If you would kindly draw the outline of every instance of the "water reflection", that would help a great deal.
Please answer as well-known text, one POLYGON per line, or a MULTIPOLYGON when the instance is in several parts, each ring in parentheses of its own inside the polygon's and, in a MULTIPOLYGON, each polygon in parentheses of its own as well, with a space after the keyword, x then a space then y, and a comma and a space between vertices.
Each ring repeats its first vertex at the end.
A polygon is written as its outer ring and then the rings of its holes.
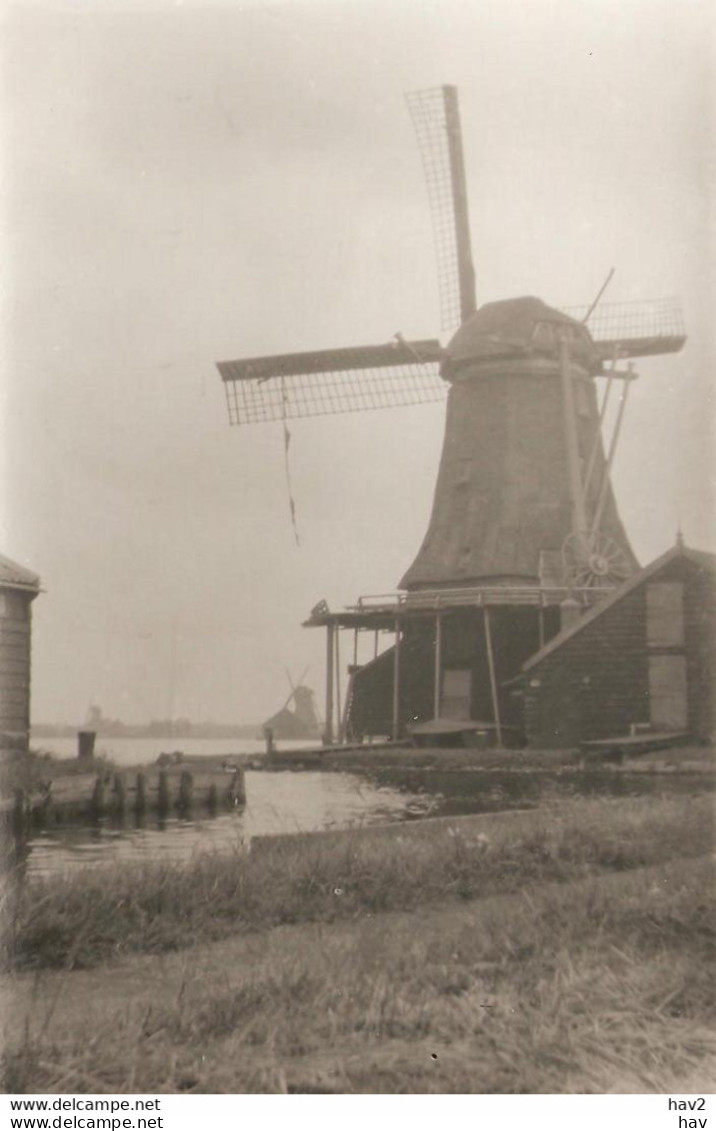
POLYGON ((34 830, 24 845, 25 871, 30 876, 69 871, 79 866, 97 866, 111 862, 165 861, 186 862, 198 853, 213 852, 229 853, 244 850, 253 836, 367 825, 399 819, 407 814, 423 815, 434 809, 435 799, 431 794, 415 795, 398 783, 383 783, 344 773, 246 771, 247 807, 213 816, 198 808, 191 816, 160 819, 149 814, 140 819, 130 814, 126 818, 108 817, 86 825, 57 824, 34 830))
POLYGON ((8 845, 8 856, 20 863, 20 870, 31 876, 54 874, 116 862, 185 862, 203 852, 235 853, 245 851, 252 837, 379 824, 390 821, 529 808, 551 801, 581 796, 631 796, 702 792, 714 788, 714 780, 703 776, 610 772, 552 772, 452 771, 388 768, 355 773, 246 771, 246 808, 213 816, 199 809, 190 817, 171 817, 160 821, 154 816, 101 819, 90 826, 57 825, 35 830, 25 842, 8 845))

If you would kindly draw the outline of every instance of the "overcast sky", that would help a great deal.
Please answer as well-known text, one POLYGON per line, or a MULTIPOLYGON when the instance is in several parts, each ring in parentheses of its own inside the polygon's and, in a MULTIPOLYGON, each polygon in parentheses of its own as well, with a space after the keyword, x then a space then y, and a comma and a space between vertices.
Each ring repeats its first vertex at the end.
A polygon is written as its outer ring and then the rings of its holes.
POLYGON ((422 170, 403 93, 448 82, 460 88, 479 303, 529 293, 555 304, 589 303, 612 265, 611 301, 679 295, 690 340, 681 355, 641 362, 613 476, 620 510, 638 557, 645 563, 673 544, 679 521, 689 545, 716 550, 712 519, 714 476, 713 352, 708 200, 714 187, 712 7, 697 0, 526 0, 236 3, 4 3, 2 100, 3 424, 4 483, 0 551, 40 573, 45 592, 35 602, 33 719, 81 723, 90 701, 129 721, 168 715, 253 722, 279 707, 288 689, 284 668, 322 688, 324 635, 300 627, 317 599, 340 607, 363 593, 391 592, 418 549, 427 524, 441 444, 444 408, 435 405, 294 423, 292 472, 301 544, 297 549, 289 520, 280 425, 230 429, 216 359, 386 341, 397 331, 421 338, 440 334, 432 236, 422 170))

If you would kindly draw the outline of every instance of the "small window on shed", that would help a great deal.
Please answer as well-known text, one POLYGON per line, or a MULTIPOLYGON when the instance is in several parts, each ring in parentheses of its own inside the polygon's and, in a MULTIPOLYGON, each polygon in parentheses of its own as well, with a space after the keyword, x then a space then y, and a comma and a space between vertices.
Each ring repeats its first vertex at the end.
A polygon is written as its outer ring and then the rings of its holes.
POLYGON ((680 581, 674 582, 654 582, 648 585, 646 590, 647 610, 647 643, 653 647, 675 647, 684 645, 683 585, 680 581))

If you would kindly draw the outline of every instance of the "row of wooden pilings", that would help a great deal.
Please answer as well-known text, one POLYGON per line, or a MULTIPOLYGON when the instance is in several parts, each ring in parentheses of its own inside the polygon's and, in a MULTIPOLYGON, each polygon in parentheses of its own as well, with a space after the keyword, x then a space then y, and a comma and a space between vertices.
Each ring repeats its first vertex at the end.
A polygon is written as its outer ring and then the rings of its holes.
POLYGON ((196 774, 186 768, 178 773, 163 769, 153 772, 140 771, 135 774, 102 772, 95 775, 77 775, 49 783, 32 792, 19 788, 15 793, 12 814, 13 828, 19 833, 36 821, 82 818, 96 820, 106 816, 121 818, 129 814, 139 817, 152 813, 163 819, 173 813, 188 815, 200 806, 210 813, 223 809, 240 808, 247 803, 243 768, 234 768, 232 772, 216 773, 200 772, 196 774))

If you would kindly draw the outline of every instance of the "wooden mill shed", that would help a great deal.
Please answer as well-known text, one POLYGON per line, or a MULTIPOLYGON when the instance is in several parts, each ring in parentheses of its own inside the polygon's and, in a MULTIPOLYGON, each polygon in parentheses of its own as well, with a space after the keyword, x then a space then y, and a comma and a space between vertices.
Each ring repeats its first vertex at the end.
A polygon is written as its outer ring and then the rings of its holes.
POLYGON ((697 740, 712 740, 716 731, 716 555, 678 545, 630 578, 618 590, 563 629, 523 664, 522 674, 511 682, 511 692, 522 704, 524 732, 529 745, 542 748, 569 747, 588 741, 629 735, 637 726, 661 733, 687 735, 697 740))
POLYGON ((0 753, 27 750, 29 741, 31 666, 31 604, 40 591, 40 582, 37 575, 0 554, 0 753))

